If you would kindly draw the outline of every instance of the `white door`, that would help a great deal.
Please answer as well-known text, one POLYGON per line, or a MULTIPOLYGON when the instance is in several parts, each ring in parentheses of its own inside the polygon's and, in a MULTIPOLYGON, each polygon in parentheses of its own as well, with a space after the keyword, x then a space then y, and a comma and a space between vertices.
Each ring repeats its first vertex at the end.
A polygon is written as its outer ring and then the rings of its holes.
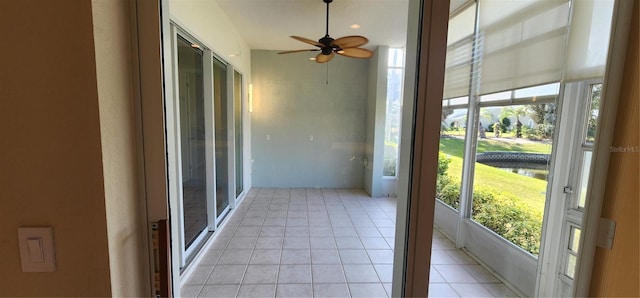
POLYGON ((586 203, 592 166, 592 158, 598 114, 600 110, 602 84, 598 82, 578 82, 565 84, 560 130, 558 138, 559 142, 554 173, 553 183, 560 186, 553 189, 550 201, 542 251, 541 269, 539 277, 538 296, 551 296, 566 297, 573 296, 577 262, 580 251, 584 217, 584 210, 586 203))

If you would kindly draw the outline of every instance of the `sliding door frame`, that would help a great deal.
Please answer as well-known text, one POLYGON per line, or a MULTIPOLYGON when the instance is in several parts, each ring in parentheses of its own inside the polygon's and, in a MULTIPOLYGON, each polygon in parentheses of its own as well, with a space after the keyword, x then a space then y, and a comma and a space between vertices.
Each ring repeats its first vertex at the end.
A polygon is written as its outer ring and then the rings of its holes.
POLYGON ((440 120, 444 79, 447 32, 449 17, 449 1, 433 0, 416 0, 409 3, 408 30, 405 81, 405 98, 410 99, 405 101, 403 127, 406 127, 402 142, 410 145, 402 147, 400 155, 411 158, 406 162, 401 161, 403 169, 409 169, 408 174, 403 171, 399 173, 399 182, 396 253, 395 262, 393 296, 412 297, 427 297, 428 293, 432 237, 433 231, 437 161, 439 146, 440 120))
POLYGON ((215 219, 216 210, 215 199, 215 184, 210 183, 215 179, 214 157, 209 150, 205 150, 206 171, 205 169, 206 185, 207 225, 188 248, 185 244, 184 219, 184 210, 182 186, 182 161, 180 137, 180 120, 179 85, 177 47, 178 36, 192 43, 192 47, 197 47, 203 51, 203 85, 205 133, 206 143, 210 143, 212 139, 213 110, 212 91, 210 84, 212 80, 212 60, 211 51, 202 45, 198 39, 185 30, 172 23, 170 27, 172 75, 171 80, 173 84, 173 99, 166 102, 167 143, 169 174, 169 185, 174 189, 170 195, 170 200, 176 208, 171 208, 171 214, 173 219, 172 238, 179 240, 173 242, 173 249, 180 252, 179 268, 184 268, 195 255, 216 226, 215 219), (172 194, 175 199, 171 199, 172 194))

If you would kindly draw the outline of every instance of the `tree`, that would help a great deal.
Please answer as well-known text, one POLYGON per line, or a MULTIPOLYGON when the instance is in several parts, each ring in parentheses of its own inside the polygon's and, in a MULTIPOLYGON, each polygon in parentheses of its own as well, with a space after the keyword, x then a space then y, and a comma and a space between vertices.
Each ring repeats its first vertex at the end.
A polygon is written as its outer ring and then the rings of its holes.
POLYGON ((543 104, 527 105, 527 116, 531 117, 536 124, 536 128, 538 132, 542 138, 548 138, 552 137, 555 128, 554 124, 556 119, 556 107, 555 103, 546 103, 548 104, 543 104))
POLYGON ((486 108, 481 108, 480 111, 480 116, 481 118, 486 120, 491 123, 494 121, 494 117, 492 111, 486 108))
POLYGON ((545 124, 545 118, 548 118, 548 113, 555 113, 555 104, 551 103, 547 104, 538 104, 528 105, 526 113, 536 124, 545 124))
POLYGON ((526 114, 526 106, 519 106, 514 109, 513 108, 513 113, 516 117, 516 138, 522 138, 522 124, 519 117, 527 115, 526 114))

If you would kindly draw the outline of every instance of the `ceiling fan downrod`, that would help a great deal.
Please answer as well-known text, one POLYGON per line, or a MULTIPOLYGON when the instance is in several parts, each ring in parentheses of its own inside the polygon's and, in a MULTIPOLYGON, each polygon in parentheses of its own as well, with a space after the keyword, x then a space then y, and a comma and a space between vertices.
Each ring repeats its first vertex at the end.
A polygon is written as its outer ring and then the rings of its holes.
POLYGON ((320 43, 324 45, 324 46, 321 50, 321 52, 325 55, 329 55, 333 52, 333 48, 332 46, 334 39, 330 37, 328 33, 329 25, 329 4, 333 2, 333 0, 323 0, 324 3, 326 3, 326 32, 324 37, 319 40, 320 43))
POLYGON ((322 1, 326 3, 326 12, 327 10, 326 17, 326 32, 325 37, 329 37, 328 31, 329 25, 329 4, 332 3, 333 0, 324 0, 322 1))

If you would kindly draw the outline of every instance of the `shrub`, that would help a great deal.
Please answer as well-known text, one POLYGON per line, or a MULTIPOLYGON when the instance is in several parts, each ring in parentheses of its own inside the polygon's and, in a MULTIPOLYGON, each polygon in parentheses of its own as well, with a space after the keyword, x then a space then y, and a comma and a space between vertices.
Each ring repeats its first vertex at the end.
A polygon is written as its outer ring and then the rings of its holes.
POLYGON ((528 207, 518 202, 513 195, 496 190, 479 186, 475 186, 474 191, 472 214, 472 219, 513 243, 535 255, 539 253, 540 242, 542 223, 542 215, 528 207))
MULTIPOLYGON (((503 123, 502 122, 499 126, 499 128, 502 133, 506 133, 508 130, 508 126, 503 123)), ((492 123, 487 127, 486 132, 494 132, 495 127, 495 123, 492 123)), ((506 119, 508 120, 508 118, 503 118, 506 119)))
POLYGON ((447 174, 448 168, 451 161, 446 155, 440 152, 439 151, 438 158, 438 166, 437 175, 440 176, 446 176, 447 174))
POLYGON ((523 126, 522 128, 522 132, 525 138, 529 139, 530 140, 541 140, 544 138, 541 130, 539 130, 537 126, 533 128, 530 128, 526 126, 523 126))
MULTIPOLYGON (((490 188, 475 185, 473 194, 472 219, 525 250, 535 255, 539 253, 540 242, 542 223, 542 214, 519 202, 513 195, 490 188)), ((436 191, 436 197, 444 203, 459 210, 460 194, 461 187, 460 182, 455 180, 449 176, 440 174, 441 168, 448 168, 448 163, 445 156, 444 158, 439 155, 438 177, 436 191)))
POLYGON ((460 190, 461 186, 459 181, 454 181, 448 176, 446 176, 449 182, 449 183, 442 185, 438 191, 436 197, 444 203, 456 209, 459 209, 460 195, 460 190))
POLYGON ((460 198, 460 182, 454 179, 448 175, 448 171, 449 165, 451 161, 446 155, 439 151, 438 158, 437 178, 436 185, 436 197, 446 204, 458 210, 460 198))
POLYGON ((537 132, 541 137, 545 139, 549 139, 553 137, 553 134, 555 127, 553 124, 548 124, 544 123, 546 124, 538 124, 536 128, 537 132))

